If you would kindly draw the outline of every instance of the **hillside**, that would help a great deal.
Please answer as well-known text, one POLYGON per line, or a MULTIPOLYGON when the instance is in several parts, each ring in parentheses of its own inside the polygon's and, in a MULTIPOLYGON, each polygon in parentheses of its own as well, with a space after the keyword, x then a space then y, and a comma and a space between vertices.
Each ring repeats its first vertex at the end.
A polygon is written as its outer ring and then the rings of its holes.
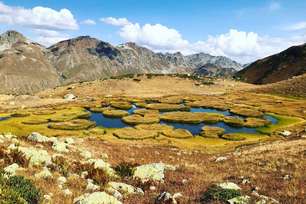
POLYGON ((156 53, 148 49, 131 42, 116 46, 114 46, 106 42, 87 36, 83 36, 59 42, 47 48, 44 47, 27 39, 21 34, 15 31, 8 31, 0 36, 0 76, 2 88, 0 89, 0 93, 11 94, 23 94, 27 93, 31 94, 47 88, 53 88, 59 85, 67 84, 84 81, 88 81, 120 75, 142 73, 156 73, 160 74, 179 73, 197 73, 199 69, 205 65, 209 64, 215 67, 218 71, 209 73, 210 76, 219 76, 224 77, 231 76, 233 71, 242 69, 240 64, 225 57, 217 56, 201 53, 185 56, 180 53, 156 53))
POLYGON ((0 79, 1 93, 17 94, 24 93, 31 93, 39 91, 50 87, 54 87, 59 84, 58 75, 56 71, 53 66, 45 56, 46 50, 38 44, 32 43, 28 41, 20 34, 13 31, 9 31, 0 36, 0 79))
POLYGON ((271 84, 259 87, 256 89, 258 92, 262 92, 267 93, 280 95, 297 97, 301 97, 306 98, 306 74, 305 74, 286 80, 271 84))
POLYGON ((237 73, 236 76, 241 78, 245 81, 250 83, 259 84, 266 84, 288 79, 294 76, 300 75, 306 72, 306 44, 302 44, 304 45, 290 47, 286 50, 274 55, 256 61, 237 73))

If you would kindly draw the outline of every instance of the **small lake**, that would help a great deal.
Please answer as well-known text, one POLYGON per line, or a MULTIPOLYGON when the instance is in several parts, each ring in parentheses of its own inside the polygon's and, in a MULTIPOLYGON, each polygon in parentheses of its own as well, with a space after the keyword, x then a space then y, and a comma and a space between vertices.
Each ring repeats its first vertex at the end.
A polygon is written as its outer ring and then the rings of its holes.
MULTIPOLYGON (((206 123, 192 124, 180 123, 164 121, 160 121, 161 124, 166 124, 174 127, 175 128, 179 128, 186 129, 192 133, 194 135, 196 135, 200 133, 203 126, 207 125, 208 126, 216 126, 225 129, 225 133, 257 133, 257 132, 256 128, 240 127, 234 127, 227 124, 223 122, 219 122, 214 124, 204 124, 206 123)), ((96 122, 97 126, 101 126, 107 128, 120 128, 129 127, 131 126, 127 124, 122 121, 121 118, 114 118, 106 117, 101 113, 91 112, 90 120, 96 122)), ((192 108, 191 107, 190 112, 199 112, 214 113, 218 113, 222 114, 226 116, 233 116, 238 117, 243 119, 243 117, 233 114, 228 111, 218 110, 219 109, 203 108, 192 108)), ((277 119, 270 115, 265 115, 264 118, 268 120, 273 124, 275 124, 279 121, 277 119)), ((133 114, 134 110, 140 109, 134 105, 133 106, 132 108, 128 110, 129 114, 133 114)))

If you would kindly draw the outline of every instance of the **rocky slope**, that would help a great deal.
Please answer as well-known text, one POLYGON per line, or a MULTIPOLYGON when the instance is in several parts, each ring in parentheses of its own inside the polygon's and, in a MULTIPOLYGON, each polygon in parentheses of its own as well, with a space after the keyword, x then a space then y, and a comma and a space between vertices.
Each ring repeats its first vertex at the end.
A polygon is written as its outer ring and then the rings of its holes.
POLYGON ((84 36, 62 41, 48 48, 45 48, 39 44, 28 41, 22 34, 14 31, 8 31, 0 36, 0 76, 2 88, 0 93, 33 93, 48 88, 52 88, 58 85, 84 81, 88 81, 118 75, 138 73, 200 73, 204 76, 206 72, 197 69, 203 69, 203 65, 209 65, 211 70, 207 75, 212 76, 231 76, 234 71, 241 69, 241 65, 227 58, 218 56, 217 57, 202 53, 185 56, 178 52, 173 54, 167 53, 156 53, 146 48, 142 47, 130 42, 122 45, 114 46, 108 43, 88 36, 84 36), (211 69, 212 65, 215 68, 211 69))
POLYGON ((59 84, 58 75, 56 71, 53 66, 45 56, 46 50, 38 44, 32 43, 28 41, 20 34, 13 31, 9 31, 0 36, 0 79, 1 93, 17 94, 24 93, 31 93, 51 87, 54 87, 59 84))
POLYGON ((290 47, 286 50, 275 55, 270 56, 260 60, 256 61, 237 73, 237 76, 241 78, 247 82, 257 84, 264 84, 276 82, 288 79, 294 76, 300 75, 306 72, 306 44, 302 44, 304 45, 290 47))

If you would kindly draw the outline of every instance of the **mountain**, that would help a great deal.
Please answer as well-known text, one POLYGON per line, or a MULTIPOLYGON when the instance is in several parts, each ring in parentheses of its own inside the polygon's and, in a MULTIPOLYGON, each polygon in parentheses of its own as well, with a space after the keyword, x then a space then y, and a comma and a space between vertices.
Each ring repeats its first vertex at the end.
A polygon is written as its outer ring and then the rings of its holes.
POLYGON ((45 56, 46 50, 41 46, 35 43, 32 43, 19 33, 12 31, 8 31, 0 36, 0 81, 1 93, 19 94, 22 93, 31 93, 39 91, 50 87, 54 87, 59 84, 58 77, 56 70, 54 70, 53 66, 45 56))
POLYGON ((306 72, 306 44, 302 44, 304 45, 290 47, 286 50, 274 55, 256 61, 237 73, 236 76, 239 77, 247 82, 257 84, 264 84, 276 82, 288 79, 294 76, 300 75, 306 72))
MULTIPOLYGON (((13 31, 9 31, 1 35, 0 40, 0 76, 2 88, 0 93, 33 93, 48 88, 52 88, 58 85, 66 84, 83 81, 88 81, 118 75, 140 73, 200 73, 200 69, 209 65, 210 69, 209 76, 231 76, 234 71, 241 69, 241 65, 225 57, 217 56, 213 56, 203 53, 184 56, 181 52, 173 53, 156 53, 146 48, 130 42, 116 46, 89 36, 83 36, 62 41, 47 48, 28 40, 20 33, 13 31)), ((201 75, 206 74, 201 71, 201 75)))
POLYGON ((223 68, 215 64, 212 64, 208 63, 204 65, 199 67, 194 70, 193 74, 201 76, 219 77, 227 77, 225 76, 232 77, 236 72, 236 70, 232 68, 223 68))

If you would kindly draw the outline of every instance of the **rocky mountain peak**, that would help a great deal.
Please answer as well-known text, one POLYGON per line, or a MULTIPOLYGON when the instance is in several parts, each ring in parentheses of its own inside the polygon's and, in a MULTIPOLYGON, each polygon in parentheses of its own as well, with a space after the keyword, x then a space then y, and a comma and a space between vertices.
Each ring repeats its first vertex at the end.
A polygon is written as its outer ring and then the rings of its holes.
POLYGON ((10 49, 15 43, 22 42, 26 42, 28 41, 26 37, 24 37, 21 33, 11 30, 10 31, 6 31, 6 32, 0 35, 0 51, 7 50, 5 49, 10 49))

